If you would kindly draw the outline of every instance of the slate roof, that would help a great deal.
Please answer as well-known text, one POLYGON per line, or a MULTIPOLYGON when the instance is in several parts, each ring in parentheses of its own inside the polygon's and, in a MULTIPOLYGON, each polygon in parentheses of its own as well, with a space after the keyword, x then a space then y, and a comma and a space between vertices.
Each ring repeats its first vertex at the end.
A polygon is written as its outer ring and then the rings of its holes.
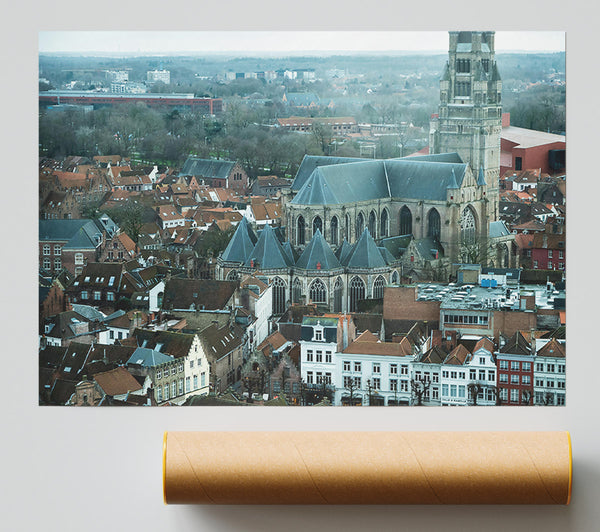
POLYGON ((139 346, 150 348, 175 357, 179 358, 187 356, 196 335, 167 331, 152 331, 140 329, 136 329, 133 334, 139 346))
POLYGON ((435 239, 429 237, 427 238, 414 240, 414 244, 419 254, 423 259, 428 260, 436 260, 434 249, 438 251, 439 256, 443 256, 443 250, 441 246, 435 239))
POLYGON ((463 181, 467 167, 465 163, 441 162, 428 156, 413 158, 382 160, 372 160, 316 167, 306 180, 291 203, 299 205, 343 204, 383 198, 413 198, 423 200, 446 200, 448 189, 459 188, 463 181))
POLYGON ((416 362, 424 363, 437 364, 442 364, 447 355, 446 353, 440 346, 435 346, 429 350, 417 359, 416 362))
POLYGON ((386 248, 389 253, 396 259, 400 257, 408 247, 412 239, 412 235, 402 235, 398 236, 385 238, 381 241, 382 246, 386 248))
POLYGON ((154 350, 153 349, 138 347, 134 352, 127 362, 127 365, 133 364, 145 367, 153 367, 172 360, 174 359, 174 357, 154 350))
POLYGON ((342 243, 338 248, 335 253, 335 255, 342 264, 344 264, 349 254, 352 251, 353 247, 345 238, 342 243))
POLYGON ((224 179, 228 177, 232 171, 236 163, 232 161, 203 159, 189 156, 178 176, 188 176, 188 175, 205 177, 210 178, 220 178, 224 179))
POLYGON ((210 362, 215 361, 230 353, 242 345, 242 335, 239 327, 232 327, 226 326, 219 328, 217 324, 213 324, 202 330, 198 335, 201 341, 204 346, 207 357, 210 362))
POLYGON ((321 156, 305 155, 299 167, 294 180, 291 186, 292 191, 297 192, 304 184, 314 170, 318 167, 361 161, 369 161, 373 159, 369 159, 346 157, 333 157, 321 156))
POLYGON ((308 270, 316 270, 319 268, 322 270, 330 270, 342 268, 341 264, 334 254, 329 245, 325 240, 319 229, 316 232, 296 263, 297 268, 308 270))
POLYGON ((489 237, 492 238, 504 236, 507 236, 511 234, 507 227, 506 228, 505 222, 500 220, 501 221, 494 221, 490 222, 489 227, 489 237))
POLYGON ((530 345, 518 330, 506 343, 500 350, 501 353, 513 354, 522 355, 530 355, 532 354, 530 345))
POLYGON ((365 228, 361 236, 354 246, 352 251, 348 256, 345 266, 349 268, 380 268, 385 267, 387 263, 369 232, 367 228, 365 228))
POLYGON ((163 309, 189 309, 193 303, 196 310, 223 310, 233 295, 237 287, 237 282, 231 281, 223 281, 203 279, 178 279, 172 278, 165 283, 165 288, 163 302, 163 309))
POLYGON ((536 354, 537 356, 554 357, 558 357, 565 358, 565 346, 559 342, 553 337, 549 342, 544 345, 536 354))
POLYGON ((67 241, 63 248, 80 249, 95 249, 98 245, 102 233, 93 221, 88 219, 83 219, 69 220, 51 219, 49 220, 39 220, 39 240, 43 242, 46 241, 67 241))
POLYGON ((221 260, 228 262, 243 263, 247 261, 257 242, 257 237, 244 216, 239 223, 229 243, 221 256, 221 260))
POLYGON ((283 248, 274 231, 268 224, 264 228, 261 232, 255 247, 245 262, 245 266, 251 267, 251 261, 254 261, 254 266, 258 267, 262 270, 287 268, 289 266, 293 266, 293 262, 283 248))
POLYGON ((465 346, 459 343, 446 358, 443 363, 450 365, 463 365, 469 361, 472 356, 471 354, 465 346))

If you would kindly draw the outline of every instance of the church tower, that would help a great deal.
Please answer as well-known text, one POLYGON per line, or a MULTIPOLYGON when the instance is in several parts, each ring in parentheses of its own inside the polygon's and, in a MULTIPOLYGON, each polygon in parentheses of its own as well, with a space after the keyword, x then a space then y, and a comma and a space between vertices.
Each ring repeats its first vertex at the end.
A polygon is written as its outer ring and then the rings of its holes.
POLYGON ((432 119, 430 130, 430 153, 435 154, 442 153, 457 152, 463 161, 469 164, 475 176, 480 180, 485 179, 488 204, 487 213, 488 222, 498 220, 498 197, 500 158, 500 138, 502 125, 501 94, 502 85, 495 58, 494 32, 449 31, 449 59, 445 66, 440 82, 440 95, 439 114, 432 119))

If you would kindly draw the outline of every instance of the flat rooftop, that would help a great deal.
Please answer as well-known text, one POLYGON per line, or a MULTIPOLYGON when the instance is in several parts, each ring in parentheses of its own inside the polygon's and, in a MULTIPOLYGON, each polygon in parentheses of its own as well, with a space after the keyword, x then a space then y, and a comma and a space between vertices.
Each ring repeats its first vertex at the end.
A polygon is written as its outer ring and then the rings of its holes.
POLYGON ((502 128, 501 138, 515 143, 524 148, 539 146, 559 142, 565 142, 565 136, 512 126, 502 128))
POLYGON ((422 283, 417 285, 417 301, 441 301, 441 309, 488 310, 519 310, 519 302, 520 296, 534 294, 537 307, 545 309, 554 309, 554 299, 565 297, 565 290, 547 290, 545 285, 528 285, 519 287, 513 286, 489 288, 471 284, 461 285, 453 283, 448 284, 422 283))

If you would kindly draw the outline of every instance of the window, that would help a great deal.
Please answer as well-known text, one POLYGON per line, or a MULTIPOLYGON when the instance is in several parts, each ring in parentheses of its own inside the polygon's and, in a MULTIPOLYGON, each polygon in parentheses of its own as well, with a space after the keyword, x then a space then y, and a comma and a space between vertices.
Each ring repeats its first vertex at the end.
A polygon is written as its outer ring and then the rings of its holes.
POLYGON ((57 244, 55 244, 54 247, 54 255, 61 255, 61 246, 57 244))
POLYGON ((472 380, 476 380, 476 371, 475 369, 471 369, 469 374, 469 378, 472 380))
POLYGON ((331 363, 332 361, 332 352, 330 351, 326 351, 325 358, 325 362, 327 363, 331 363))
POLYGON ((106 300, 109 301, 114 301, 115 299, 115 293, 113 292, 107 292, 106 296, 106 300))
POLYGON ((322 351, 318 350, 316 352, 316 362, 320 362, 319 363, 323 361, 322 351))
POLYGON ((381 379, 379 378, 373 378, 372 381, 372 388, 376 390, 379 390, 381 387, 381 379))
POLYGON ((381 372, 381 368, 380 363, 373 363, 373 373, 379 373, 381 372))
POLYGON ((455 371, 451 371, 450 374, 450 378, 455 379, 457 378, 457 372, 455 371))
POLYGON ((563 250, 559 250, 559 259, 563 259, 564 257, 564 252, 563 250))
POLYGON ((101 291, 94 291, 94 300, 98 301, 101 300, 101 291))
POLYGON ((50 255, 51 253, 51 246, 48 244, 47 244, 43 246, 43 255, 50 255))
POLYGON ((313 360, 313 351, 311 350, 307 350, 306 355, 306 361, 308 362, 312 362, 313 360))
POLYGON ((499 379, 501 383, 507 383, 508 381, 508 375, 504 373, 502 373, 499 375, 499 379))
POLYGON ((500 360, 499 363, 499 369, 502 370, 508 370, 508 361, 506 360, 500 360))
POLYGON ((547 387, 550 388, 554 388, 554 381, 548 380, 547 383, 547 387))
POLYGON ((485 357, 479 357, 479 364, 481 365, 485 365, 486 362, 485 357))
POLYGON ((511 384, 519 384, 519 375, 513 375, 515 374, 511 375, 511 381, 510 379, 511 384))
POLYGON ((307 372, 306 376, 306 380, 307 384, 313 384, 313 372, 307 372))
POLYGON ((75 265, 83 265, 84 263, 84 257, 83 253, 75 253, 74 257, 74 261, 75 265))
POLYGON ((201 385, 203 388, 206 384, 206 374, 207 373, 203 372, 201 374, 201 385))
POLYGON ((384 278, 382 276, 378 276, 373 285, 373 299, 382 299, 384 294, 384 290, 385 282, 384 278))
POLYGON ((458 397, 461 398, 465 398, 465 386, 459 386, 458 389, 458 397))
POLYGON ((556 397, 556 404, 560 406, 566 405, 565 404, 565 395, 563 394, 557 394, 556 397))
POLYGON ((362 388, 362 378, 360 377, 354 377, 354 384, 355 388, 360 389, 362 388))
POLYGON ((522 365, 522 371, 527 372, 531 371, 531 363, 529 362, 523 362, 522 365))
POLYGON ((321 330, 315 330, 315 340, 318 341, 322 341, 323 339, 323 331, 321 330))
POLYGON ((157 401, 160 402, 162 401, 162 386, 159 386, 157 389, 157 401))
POLYGON ((351 365, 350 361, 344 361, 343 364, 343 371, 351 371, 351 365))
POLYGON ((365 298, 365 283, 361 278, 354 276, 350 282, 349 291, 349 312, 356 312, 357 310, 358 301, 365 298))
POLYGON ((357 372, 361 372, 361 363, 359 362, 355 362, 354 365, 354 371, 357 372))
POLYGON ((522 376, 522 384, 527 385, 529 385, 531 382, 531 377, 527 375, 523 375, 525 376, 522 376))
MULTIPOLYGON (((110 330, 109 333, 109 337, 110 339, 114 339, 114 330, 110 330)), ((160 378, 159 376, 158 378, 160 378)))
POLYGON ((550 372, 555 372, 555 364, 547 364, 547 371, 550 372))
POLYGON ((520 157, 515 157, 515 170, 519 171, 522 170, 522 158, 520 157))
POLYGON ((348 376, 344 376, 343 380, 343 384, 344 388, 348 388, 351 386, 352 382, 352 377, 348 376))
POLYGON ((552 263, 550 260, 548 263, 547 269, 553 269, 552 263))
POLYGON ((554 258, 553 257, 553 250, 549 249, 551 250, 548 250, 548 259, 554 258))
POLYGON ((183 372, 184 370, 184 363, 182 362, 178 364, 178 372, 183 372))
POLYGON ((171 396, 174 397, 177 395, 177 383, 175 380, 172 382, 171 389, 171 396))
POLYGON ((401 375, 408 375, 408 366, 406 365, 402 365, 401 368, 401 375))
POLYGON ((164 397, 165 401, 169 399, 169 386, 170 385, 166 384, 164 386, 164 397))
POLYGON ((326 372, 324 378, 324 383, 327 384, 331 384, 332 380, 331 374, 330 372, 326 372))
POLYGON ((439 392, 438 388, 433 388, 432 391, 431 396, 433 400, 435 400, 439 399, 439 392))
POLYGON ((486 374, 485 370, 479 370, 479 380, 485 380, 485 372, 486 374))
POLYGON ((520 365, 521 364, 517 361, 511 361, 511 370, 514 371, 519 371, 520 365))
POLYGON ((443 371, 442 372, 442 377, 444 378, 448 378, 449 376, 449 372, 445 370, 443 371))
MULTIPOLYGON (((319 279, 315 279, 311 284, 309 290, 309 297, 312 302, 317 303, 326 303, 327 299, 326 294, 326 288, 324 283, 319 279)), ((322 330, 321 333, 322 336, 322 330)))
POLYGON ((452 397, 456 397, 457 395, 457 385, 450 385, 450 396, 452 397))
POLYGON ((544 387, 545 384, 543 379, 536 379, 535 382, 535 386, 538 387, 544 387))
POLYGON ((495 381, 495 371, 493 370, 489 370, 488 373, 488 381, 495 381))
POLYGON ((536 363, 536 371, 539 372, 543 372, 544 370, 544 364, 542 363, 536 363))
POLYGON ((88 298, 88 292, 86 291, 82 291, 80 296, 82 300, 87 300, 88 298))
POLYGON ((511 389, 510 394, 510 398, 511 402, 516 403, 520 402, 519 401, 519 390, 517 389, 511 389))
POLYGON ((186 377, 185 382, 185 387, 186 393, 191 391, 190 388, 190 384, 191 380, 190 377, 186 377))
POLYGON ((398 390, 398 383, 397 379, 390 379, 390 390, 393 392, 397 392, 398 390))
POLYGON ((439 381, 439 374, 437 373, 433 373, 432 376, 432 382, 434 383, 438 383, 439 381))
POLYGON ((398 375, 398 368, 397 364, 390 364, 390 374, 398 375))
POLYGON ((558 364, 557 367, 557 372, 560 373, 565 373, 565 365, 563 364, 558 364))
POLYGON ((534 260, 533 263, 534 270, 535 269, 539 268, 538 267, 538 260, 534 260))
POLYGON ((442 395, 446 397, 448 396, 448 389, 449 389, 447 384, 442 384, 442 395))
MULTIPOLYGON (((162 378, 162 370, 160 369, 159 368, 156 372, 156 379, 158 380, 162 378)), ((115 331, 111 331, 112 334, 115 331)))
POLYGON ((190 368, 193 368, 194 366, 194 360, 190 360, 190 368))

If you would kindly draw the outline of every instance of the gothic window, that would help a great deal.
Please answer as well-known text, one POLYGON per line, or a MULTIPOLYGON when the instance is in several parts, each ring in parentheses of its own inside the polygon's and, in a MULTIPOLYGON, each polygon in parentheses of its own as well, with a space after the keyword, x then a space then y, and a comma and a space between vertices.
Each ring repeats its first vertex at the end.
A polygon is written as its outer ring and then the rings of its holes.
POLYGON ((475 240, 476 234, 476 224, 474 215, 472 209, 469 207, 467 207, 463 210, 460 221, 461 235, 461 240, 465 243, 471 243, 475 240))
POLYGON ((384 209, 381 214, 380 227, 380 236, 383 237, 387 237, 388 235, 388 223, 389 217, 387 209, 384 209))
POLYGON ((230 281, 234 281, 238 280, 239 276, 237 271, 235 270, 231 270, 227 276, 227 280, 230 281))
POLYGON ((342 305, 343 285, 343 281, 339 276, 336 280, 334 287, 334 312, 342 312, 342 305))
POLYGON ((376 216, 374 211, 371 211, 369 217, 368 228, 371 235, 375 238, 377 237, 376 228, 376 216))
POLYGON ((429 211, 427 219, 428 224, 427 227, 427 236, 432 238, 439 239, 441 232, 441 227, 440 216, 437 210, 434 208, 429 211))
POLYGON ((488 73, 489 71, 490 63, 489 59, 482 59, 482 66, 485 72, 488 73))
POLYGON ((455 96, 458 97, 469 97, 471 92, 471 86, 470 82, 456 82, 455 85, 455 96))
POLYGON ((310 285, 309 294, 310 300, 314 303, 326 303, 326 288, 323 282, 319 279, 315 279, 310 285))
POLYGON ((398 284, 399 282, 399 276, 397 271, 394 271, 392 275, 392 276, 391 280, 392 284, 398 284))
POLYGON ((300 215, 297 220, 297 235, 296 239, 297 245, 304 245, 305 243, 305 222, 304 217, 300 215))
POLYGON ((338 220, 336 216, 333 216, 330 223, 330 227, 331 235, 330 242, 333 246, 338 244, 338 220))
POLYGON ((322 219, 318 216, 316 216, 313 220, 313 225, 312 229, 313 231, 313 235, 319 230, 322 234, 323 232, 323 226, 322 219))
POLYGON ((470 71, 470 60, 468 59, 458 59, 456 62, 456 72, 459 73, 469 73, 470 71))
POLYGON ((365 298, 365 284, 363 280, 359 277, 355 275, 350 282, 349 289, 349 312, 357 312, 358 301, 365 298))
POLYGON ((346 214, 345 220, 345 224, 344 237, 348 242, 350 241, 351 221, 350 215, 346 214))
POLYGON ((385 279, 381 276, 378 276, 373 285, 373 299, 382 299, 383 297, 385 283, 385 279))
POLYGON ((362 213, 359 213, 358 218, 357 216, 356 226, 355 237, 357 241, 360 237, 364 229, 364 217, 362 213))
POLYGON ((286 286, 284 281, 280 277, 275 277, 273 281, 273 314, 280 315, 284 313, 286 308, 286 286))
POLYGON ((407 206, 403 206, 400 212, 400 230, 399 235, 408 235, 412 234, 412 216, 411 212, 407 206))
POLYGON ((301 302, 302 290, 302 283, 300 279, 296 277, 293 283, 292 294, 292 299, 294 303, 299 303, 301 302))

